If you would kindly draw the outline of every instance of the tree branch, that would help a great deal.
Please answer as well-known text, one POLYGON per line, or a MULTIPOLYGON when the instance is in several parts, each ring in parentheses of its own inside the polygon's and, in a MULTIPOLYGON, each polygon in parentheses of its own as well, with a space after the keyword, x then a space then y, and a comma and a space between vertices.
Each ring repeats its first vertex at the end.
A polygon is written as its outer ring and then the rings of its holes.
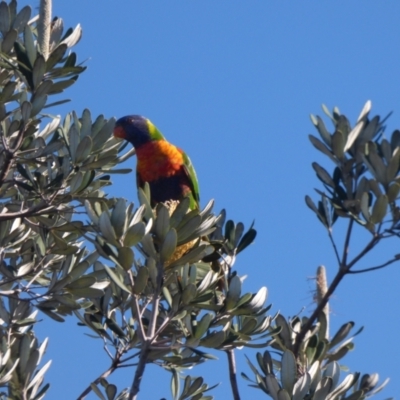
POLYGON ((150 350, 150 346, 155 338, 160 299, 164 273, 164 266, 161 262, 157 262, 157 274, 156 289, 153 296, 152 306, 152 310, 149 324, 147 334, 147 339, 143 342, 138 365, 135 374, 133 382, 131 388, 128 399, 131 400, 137 400, 137 394, 139 393, 141 381, 143 376, 148 356, 150 350))
POLYGON ((233 398, 235 400, 240 400, 240 396, 237 381, 236 370, 236 366, 234 350, 232 348, 231 350, 227 350, 226 353, 228 358, 229 372, 229 377, 232 390, 233 398))
POLYGON ((101 379, 105 379, 106 378, 115 371, 118 367, 118 362, 121 355, 118 355, 113 361, 109 369, 108 369, 103 373, 96 379, 78 396, 77 400, 83 400, 92 390, 91 384, 94 383, 94 384, 98 384, 99 383, 101 379))
POLYGON ((297 358, 300 346, 307 333, 312 327, 319 315, 328 303, 330 297, 333 293, 347 272, 343 269, 340 269, 329 287, 326 293, 317 306, 312 314, 307 321, 302 327, 300 331, 296 337, 293 349, 295 355, 297 358))
POLYGON ((150 342, 148 339, 147 341, 143 343, 141 351, 139 358, 139 360, 135 373, 134 378, 131 389, 129 395, 128 400, 136 400, 137 398, 137 394, 139 393, 141 381, 143 376, 146 364, 149 351, 150 342))
POLYGON ((319 315, 327 304, 331 296, 345 275, 349 273, 352 266, 357 262, 371 250, 373 249, 376 244, 380 241, 381 237, 379 233, 375 234, 371 240, 359 254, 347 265, 347 261, 350 239, 353 224, 351 219, 349 224, 344 245, 342 262, 340 266, 339 270, 327 291, 314 311, 307 321, 302 327, 296 338, 293 351, 297 358, 301 344, 307 333, 312 327, 319 315))
POLYGON ((13 220, 17 218, 20 218, 33 216, 45 214, 49 212, 57 210, 55 206, 51 206, 46 202, 43 201, 36 205, 20 211, 14 212, 10 212, 2 214, 0 214, 0 222, 2 221, 13 220))

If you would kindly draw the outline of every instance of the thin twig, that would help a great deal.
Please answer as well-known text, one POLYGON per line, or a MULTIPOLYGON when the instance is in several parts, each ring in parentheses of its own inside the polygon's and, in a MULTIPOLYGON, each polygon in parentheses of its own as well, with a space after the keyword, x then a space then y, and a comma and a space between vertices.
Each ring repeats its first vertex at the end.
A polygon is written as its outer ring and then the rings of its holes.
POLYGON ((158 337, 171 320, 171 317, 169 316, 167 317, 166 317, 162 324, 160 326, 155 333, 154 338, 154 340, 158 337))
POLYGON ((355 221, 351 218, 349 222, 349 223, 344 244, 343 249, 343 253, 342 260, 339 267, 344 270, 347 262, 347 258, 349 251, 349 247, 352 229, 354 222, 355 221))
MULTIPOLYGON (((137 296, 133 294, 132 297, 132 302, 135 315, 139 328, 139 332, 140 338, 143 342, 147 340, 147 337, 144 328, 142 320, 142 313, 141 313, 139 304, 137 296)), ((128 274, 132 289, 134 286, 134 280, 133 278, 132 271, 129 271, 128 274)))
POLYGON ((234 350, 232 349, 226 351, 228 359, 229 371, 229 377, 232 390, 233 398, 235 400, 240 400, 240 396, 237 381, 236 368, 236 364, 234 350))
POLYGON ((157 265, 157 274, 156 289, 153 298, 152 311, 149 325, 148 330, 147 337, 152 340, 155 336, 156 324, 158 316, 160 297, 164 271, 163 265, 160 261, 157 265))
POLYGON ((395 262, 400 260, 398 257, 396 258, 394 258, 387 262, 381 265, 373 267, 363 269, 359 270, 351 270, 347 272, 350 274, 355 274, 373 271, 378 270, 384 268, 389 265, 395 262))
POLYGON ((138 300, 136 295, 133 295, 132 298, 133 306, 139 328, 139 332, 140 338, 143 342, 147 340, 147 336, 146 335, 141 317, 141 312, 140 312, 138 300))
POLYGON ((339 253, 335 242, 333 237, 331 229, 328 229, 328 235, 332 245, 339 265, 341 264, 339 253))
POLYGON ((354 265, 364 256, 370 251, 377 245, 381 238, 381 236, 379 235, 375 235, 363 250, 348 264, 346 269, 348 273, 352 267, 354 265))
MULTIPOLYGON (((137 352, 132 355, 127 357, 122 360, 120 360, 120 364, 126 363, 125 362, 130 360, 138 356, 139 354, 140 356, 140 352, 137 352)), ((137 365, 136 363, 135 365, 137 365)), ((121 366, 122 368, 122 365, 121 366)))
POLYGON ((128 399, 131 400, 136 400, 140 389, 140 386, 146 365, 151 343, 153 342, 155 338, 156 326, 157 322, 162 285, 164 273, 164 266, 161 262, 157 262, 157 274, 156 289, 153 295, 152 308, 150 320, 147 332, 147 339, 143 342, 138 364, 130 391, 128 399))
MULTIPOLYGON (((97 378, 91 383, 97 384, 99 383, 101 379, 105 379, 106 378, 115 371, 118 367, 118 362, 119 358, 114 360, 110 368, 108 369, 97 378)), ((77 400, 83 400, 92 390, 91 384, 78 396, 77 400)))

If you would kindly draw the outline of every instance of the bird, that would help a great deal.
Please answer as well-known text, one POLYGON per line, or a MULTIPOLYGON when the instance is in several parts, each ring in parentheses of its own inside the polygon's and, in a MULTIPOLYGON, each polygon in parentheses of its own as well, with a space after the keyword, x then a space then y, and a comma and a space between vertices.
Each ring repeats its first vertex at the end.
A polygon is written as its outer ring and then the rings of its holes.
POLYGON ((149 182, 152 208, 161 202, 176 201, 182 201, 187 195, 190 199, 189 208, 192 210, 199 210, 199 187, 196 173, 189 157, 183 150, 168 142, 162 134, 157 128, 148 118, 138 115, 129 115, 121 118, 116 121, 113 133, 115 137, 126 140, 134 146, 136 152, 137 158, 136 178, 137 186, 143 188, 145 182, 149 182))

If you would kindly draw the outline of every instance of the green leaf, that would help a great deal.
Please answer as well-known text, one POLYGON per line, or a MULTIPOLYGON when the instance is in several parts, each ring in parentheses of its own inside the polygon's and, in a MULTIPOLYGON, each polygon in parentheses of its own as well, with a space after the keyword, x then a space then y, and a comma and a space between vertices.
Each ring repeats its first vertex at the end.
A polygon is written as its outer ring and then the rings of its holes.
POLYGON ((105 211, 100 215, 99 220, 99 227, 102 234, 105 239, 110 243, 115 246, 119 247, 119 243, 117 241, 115 231, 111 223, 110 218, 108 212, 105 211))
POLYGON ((330 350, 332 348, 341 342, 347 337, 351 330, 354 326, 354 322, 349 322, 347 323, 342 325, 338 331, 334 336, 330 342, 329 346, 330 350))
POLYGON ((170 258, 174 253, 176 249, 177 243, 177 234, 175 229, 170 229, 170 231, 166 234, 165 239, 162 245, 160 253, 161 259, 165 261, 169 260, 170 258))
POLYGON ((90 276, 84 276, 72 282, 65 287, 71 289, 80 288, 84 288, 92 286, 95 282, 96 284, 96 280, 94 277, 90 276))
POLYGON ((333 162, 337 163, 337 161, 333 154, 325 144, 316 137, 312 135, 310 135, 308 136, 310 141, 316 149, 320 151, 324 154, 328 156, 333 162))
POLYGON ((340 377, 340 373, 341 373, 339 364, 335 361, 331 362, 329 362, 326 366, 323 372, 323 376, 326 377, 330 377, 332 380, 332 387, 336 387, 339 381, 340 377))
POLYGON ((131 292, 114 271, 116 270, 107 266, 104 266, 107 272, 107 273, 111 279, 116 285, 129 294, 131 294, 131 292))
POLYGON ((52 362, 52 360, 49 360, 36 374, 34 378, 32 380, 27 387, 27 389, 31 388, 34 384, 40 381, 44 376, 44 375, 49 368, 52 362))
POLYGON ((138 295, 142 293, 147 285, 149 277, 149 272, 147 268, 145 267, 140 267, 134 280, 133 293, 138 295))
POLYGON ((129 247, 134 246, 139 243, 142 239, 145 233, 145 225, 144 223, 140 221, 129 228, 128 229, 125 235, 124 240, 124 246, 125 246, 129 247))
POLYGON ((68 292, 72 294, 77 297, 92 298, 96 298, 100 297, 104 295, 104 291, 99 289, 88 287, 86 288, 81 288, 71 289, 67 288, 68 292))
POLYGON ((52 319, 58 322, 65 322, 65 319, 63 318, 59 315, 52 311, 43 307, 37 306, 41 311, 42 312, 52 319))
POLYGON ((257 232, 255 229, 252 228, 248 230, 241 239, 238 245, 237 250, 237 254, 244 250, 247 247, 254 242, 255 238, 256 238, 257 232))
POLYGON ((34 39, 31 27, 27 24, 24 30, 24 43, 29 60, 29 64, 33 67, 35 63, 37 55, 38 55, 34 41, 34 39))
POLYGON ((180 389, 180 380, 178 372, 174 369, 170 372, 172 372, 171 387, 171 392, 174 399, 174 400, 178 400, 180 389))
POLYGON ((76 148, 75 157, 75 163, 79 163, 87 159, 90 154, 91 154, 92 148, 92 140, 90 136, 85 136, 79 143, 76 148))
POLYGON ((15 41, 17 40, 18 33, 17 30, 13 29, 9 31, 4 38, 2 43, 1 44, 1 50, 2 52, 7 54, 13 49, 15 41))
POLYGON ((296 380, 296 373, 297 369, 296 364, 296 360, 293 353, 289 350, 285 350, 282 357, 281 378, 283 388, 289 393, 292 393, 296 380))
POLYGON ((0 32, 2 33, 3 37, 6 35, 10 28, 10 15, 9 8, 5 1, 0 2, 0 32))
POLYGON ((7 103, 11 97, 13 95, 17 85, 17 82, 13 81, 9 81, 4 87, 0 93, 0 101, 3 103, 7 103))
POLYGON ((12 26, 15 29, 19 31, 17 32, 22 32, 25 28, 26 25, 30 19, 31 15, 31 7, 29 6, 25 6, 20 10, 15 19, 12 26))
POLYGON ((58 82, 54 83, 49 93, 50 94, 57 94, 61 93, 66 89, 71 86, 77 81, 78 77, 78 75, 76 75, 69 79, 62 80, 58 82))
POLYGON ((200 345, 205 347, 217 349, 218 347, 222 345, 225 340, 225 335, 227 334, 223 331, 214 332, 216 331, 209 333, 205 338, 204 338, 200 341, 200 345))
POLYGON ((363 216, 367 222, 370 221, 369 202, 369 193, 365 192, 364 192, 361 197, 360 207, 363 216))
POLYGON ((329 174, 325 169, 315 162, 314 163, 313 161, 312 166, 316 173, 319 179, 324 183, 333 188, 337 187, 336 186, 333 180, 329 174))
POLYGON ((353 145, 361 133, 364 126, 364 121, 360 121, 349 134, 344 148, 344 152, 347 152, 353 145))
POLYGON ((363 107, 362 111, 361 111, 359 116, 357 122, 364 120, 367 118, 372 106, 372 102, 369 100, 368 100, 363 107))
POLYGON ((387 193, 389 203, 391 203, 395 201, 398 197, 400 192, 400 184, 396 182, 395 182, 390 185, 388 190, 387 193))
POLYGON ((333 135, 332 138, 332 149, 335 156, 340 160, 342 160, 344 156, 345 139, 344 134, 343 132, 337 130, 333 135))
POLYGON ((133 250, 129 247, 120 247, 118 250, 118 261, 123 268, 127 271, 131 268, 134 262, 134 255, 133 250))
POLYGON ((112 330, 117 336, 121 338, 125 337, 125 332, 121 328, 114 320, 110 318, 107 318, 106 317, 105 322, 110 330, 112 330))
POLYGON ((170 222, 169 211, 167 207, 163 204, 161 203, 157 205, 156 212, 157 217, 156 215, 154 230, 160 241, 163 241, 170 228, 170 222))
POLYGON ((28 122, 32 114, 32 105, 30 102, 26 101, 24 101, 21 106, 21 114, 22 118, 25 123, 28 122))
MULTIPOLYGON (((201 216, 197 214, 198 215, 193 215, 192 218, 188 219, 183 225, 178 227, 177 229, 178 239, 178 245, 184 244, 187 240, 192 234, 200 225, 202 221, 201 216)), ((197 212, 197 210, 194 211, 197 212)))
POLYGON ((64 55, 68 48, 66 44, 61 44, 55 48, 51 53, 46 63, 46 71, 50 71, 55 65, 61 61, 64 56, 64 55))
POLYGON ((117 395, 117 387, 115 385, 111 384, 109 384, 106 388, 105 390, 107 395, 107 399, 110 400, 114 400, 116 395, 117 395))
POLYGON ((310 117, 313 123, 317 129, 321 137, 325 143, 329 146, 331 146, 331 136, 329 132, 327 130, 323 121, 319 116, 315 117, 312 114, 310 117))
POLYGON ((375 202, 375 203, 372 210, 371 218, 371 222, 375 224, 380 223, 382 222, 385 217, 387 213, 388 201, 388 197, 385 195, 380 195, 375 202))
POLYGON ((197 324, 197 325, 194 331, 194 337, 197 339, 201 339, 204 334, 206 333, 210 326, 210 325, 214 318, 214 315, 211 313, 206 313, 197 324))
POLYGON ((282 389, 278 391, 278 396, 277 400, 292 400, 292 399, 289 395, 287 391, 284 389, 282 389))
MULTIPOLYGON (((204 389, 208 386, 207 385, 203 385, 204 380, 202 377, 197 377, 199 378, 195 378, 189 389, 185 394, 187 397, 192 396, 197 392, 200 390, 200 393, 197 394, 201 395, 202 392, 203 394, 202 385, 204 389)), ((202 395, 201 397, 199 397, 200 400, 204 398, 202 395)), ((191 398, 194 399, 194 397, 191 398)))
POLYGON ((193 284, 188 284, 185 288, 182 294, 182 303, 187 305, 188 304, 195 298, 197 293, 197 289, 195 285, 193 284))
POLYGON ((28 83, 28 84, 31 88, 33 87, 32 76, 32 66, 29 60, 26 50, 23 45, 16 41, 14 44, 14 49, 16 53, 18 62, 18 68, 20 72, 24 75, 28 83))
POLYGON ((332 379, 329 377, 324 377, 318 384, 316 390, 314 394, 313 400, 326 400, 328 395, 333 387, 332 379))
POLYGON ((35 117, 38 113, 39 114, 45 105, 47 101, 47 95, 42 95, 38 96, 34 95, 32 99, 32 106, 31 117, 35 117))
POLYGON ((298 379, 294 387, 293 391, 294 395, 292 399, 295 400, 303 400, 309 392, 309 391, 311 384, 311 379, 309 374, 305 373, 298 379))
POLYGON ((237 275, 233 277, 232 278, 229 283, 229 289, 227 295, 225 305, 226 303, 226 309, 229 311, 235 308, 236 305, 240 298, 242 285, 241 279, 237 275))

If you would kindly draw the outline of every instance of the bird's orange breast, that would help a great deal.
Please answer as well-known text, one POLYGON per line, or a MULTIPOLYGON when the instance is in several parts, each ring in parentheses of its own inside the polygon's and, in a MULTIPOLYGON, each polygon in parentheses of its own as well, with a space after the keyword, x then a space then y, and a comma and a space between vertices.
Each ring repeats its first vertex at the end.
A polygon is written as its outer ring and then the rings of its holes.
POLYGON ((168 177, 172 176, 181 168, 183 161, 182 151, 175 146, 164 140, 158 140, 146 143, 136 150, 137 158, 137 171, 142 180, 149 182, 156 180, 162 177, 168 177))

